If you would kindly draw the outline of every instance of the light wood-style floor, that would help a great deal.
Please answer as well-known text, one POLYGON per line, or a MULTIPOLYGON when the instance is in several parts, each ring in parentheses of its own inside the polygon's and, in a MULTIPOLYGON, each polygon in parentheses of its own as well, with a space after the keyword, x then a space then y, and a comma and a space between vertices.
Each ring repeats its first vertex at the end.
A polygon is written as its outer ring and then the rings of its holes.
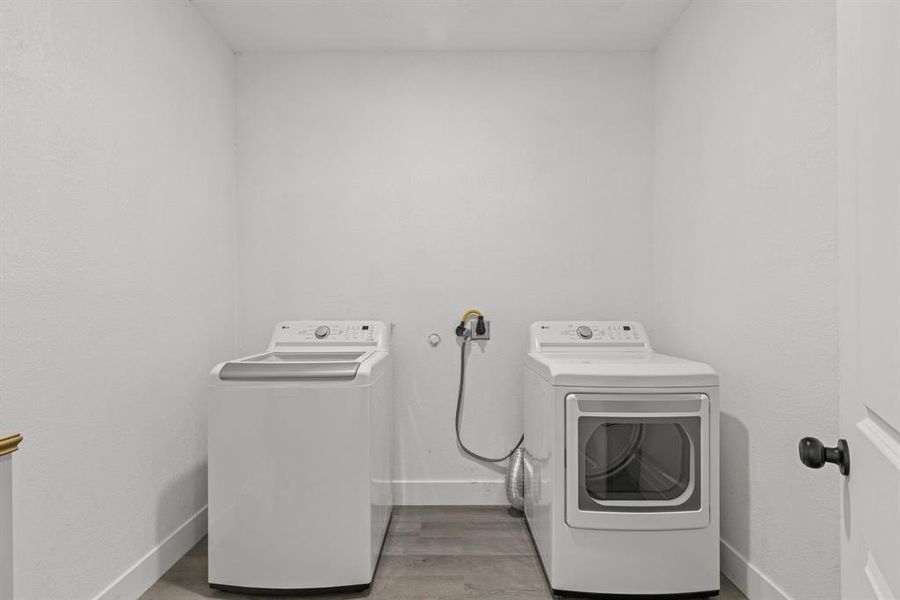
MULTIPOLYGON (((552 598, 542 572, 523 519, 504 507, 446 506, 396 507, 373 584, 366 592, 320 596, 302 596, 306 599, 341 600, 356 598, 406 600, 547 600, 552 598)), ((142 596, 142 600, 195 600, 205 598, 241 599, 248 598, 259 600, 261 596, 243 596, 210 589, 207 585, 207 548, 205 538, 171 568, 155 585, 142 596)), ((720 600, 745 600, 744 596, 723 576, 720 600)))

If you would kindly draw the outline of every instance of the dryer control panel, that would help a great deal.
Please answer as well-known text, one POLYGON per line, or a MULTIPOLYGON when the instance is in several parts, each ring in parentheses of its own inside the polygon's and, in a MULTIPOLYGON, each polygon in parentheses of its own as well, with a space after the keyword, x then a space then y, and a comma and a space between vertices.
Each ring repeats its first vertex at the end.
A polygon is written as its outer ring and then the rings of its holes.
POLYGON ((390 325, 380 321, 313 321, 287 321, 279 323, 274 330, 269 349, 296 347, 320 347, 325 348, 337 346, 342 347, 366 347, 372 349, 388 349, 390 325))
POLYGON ((640 351, 651 352, 652 348, 644 327, 637 321, 607 321, 573 320, 571 321, 545 321, 532 324, 530 332, 529 352, 566 351, 572 352, 601 350, 606 351, 640 351))

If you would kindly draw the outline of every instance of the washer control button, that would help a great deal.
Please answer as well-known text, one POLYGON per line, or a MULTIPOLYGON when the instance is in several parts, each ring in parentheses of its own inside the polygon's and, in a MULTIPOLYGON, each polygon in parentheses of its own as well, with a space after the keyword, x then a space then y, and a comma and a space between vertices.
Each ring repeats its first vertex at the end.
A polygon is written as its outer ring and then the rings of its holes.
POLYGON ((593 337, 593 333, 590 327, 581 325, 576 329, 577 333, 580 337, 584 339, 589 339, 593 337))
POLYGON ((319 327, 315 329, 315 337, 319 339, 325 338, 329 335, 330 331, 329 327, 324 325, 319 327))

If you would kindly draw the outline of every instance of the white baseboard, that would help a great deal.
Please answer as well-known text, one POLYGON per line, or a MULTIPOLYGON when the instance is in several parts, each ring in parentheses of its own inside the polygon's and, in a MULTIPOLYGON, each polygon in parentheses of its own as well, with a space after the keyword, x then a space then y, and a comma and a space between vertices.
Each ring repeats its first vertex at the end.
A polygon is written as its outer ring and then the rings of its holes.
POLYGON ((426 480, 394 481, 394 505, 507 505, 504 480, 479 481, 448 481, 426 480))
POLYGON ((153 585, 156 581, 207 533, 207 508, 204 506, 155 547, 140 559, 98 595, 93 600, 132 600, 137 598, 153 585))
POLYGON ((792 600, 789 595, 725 541, 721 539, 720 548, 721 572, 738 587, 749 600, 792 600))

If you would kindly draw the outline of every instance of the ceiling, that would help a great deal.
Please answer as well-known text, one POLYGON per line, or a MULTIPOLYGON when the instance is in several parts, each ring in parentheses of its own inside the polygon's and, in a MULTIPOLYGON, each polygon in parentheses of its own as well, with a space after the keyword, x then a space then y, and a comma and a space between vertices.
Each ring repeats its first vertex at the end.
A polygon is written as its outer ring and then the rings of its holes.
POLYGON ((644 51, 653 49, 679 17, 690 0, 191 0, 193 4, 232 47, 236 52, 376 51, 644 51))

